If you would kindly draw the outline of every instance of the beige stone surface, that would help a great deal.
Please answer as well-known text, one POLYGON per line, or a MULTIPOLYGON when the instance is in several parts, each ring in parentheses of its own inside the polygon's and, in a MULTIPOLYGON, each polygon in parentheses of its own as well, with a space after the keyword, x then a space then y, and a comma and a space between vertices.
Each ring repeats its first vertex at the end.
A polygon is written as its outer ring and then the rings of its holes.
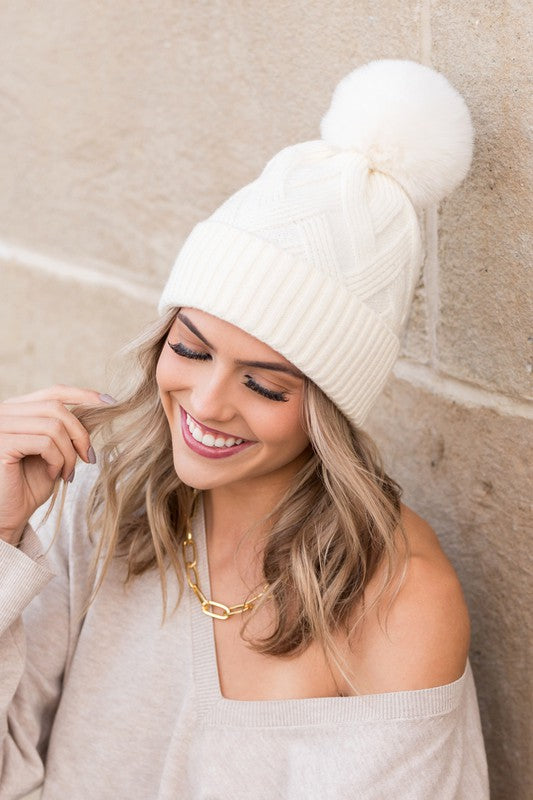
POLYGON ((533 640, 533 621, 531 615, 531 453, 533 449, 533 425, 524 426, 523 420, 478 408, 469 408, 412 386, 404 381, 392 379, 373 411, 367 427, 381 447, 386 467, 404 489, 404 501, 431 524, 438 535, 444 550, 458 573, 469 608, 472 626, 470 657, 475 676, 488 757, 493 798, 525 800, 533 795, 533 781, 528 777, 531 727, 529 709, 533 698, 533 674, 531 668, 531 644, 533 640))
POLYGON ((156 11, 147 3, 60 2, 20 0, 6 4, 0 17, 0 108, 3 130, 0 152, 0 235, 17 243, 79 262, 110 262, 162 283, 178 247, 195 222, 207 215, 229 194, 256 177, 268 158, 287 144, 318 136, 319 119, 325 111, 335 82, 356 63, 378 56, 418 56, 418 2, 401 3, 392 18, 387 8, 369 1, 358 3, 357 10, 345 2, 322 2, 257 4, 244 2, 158 2, 156 11))
POLYGON ((394 474, 405 488, 406 501, 433 524, 462 581, 472 617, 472 656, 490 767, 493 800, 528 800, 533 794, 528 731, 531 704, 529 591, 531 566, 527 529, 530 514, 526 471, 532 435, 524 400, 531 392, 531 355, 526 351, 532 286, 526 275, 528 230, 528 40, 531 12, 525 0, 502 0, 486 5, 433 0, 285 3, 162 0, 156 4, 83 0, 7 0, 0 13, 0 397, 26 392, 58 381, 113 391, 112 355, 154 317, 156 299, 180 245, 194 224, 215 209, 228 195, 256 177, 270 156, 286 145, 318 136, 319 124, 337 81, 356 65, 378 57, 414 58, 442 70, 464 95, 471 110, 477 134, 474 166, 466 182, 439 210, 425 214, 426 260, 401 348, 412 380, 391 380, 369 423, 394 474), (425 386, 413 380, 422 366, 425 386))
POLYGON ((431 361, 431 347, 428 314, 427 311, 427 301, 426 288, 423 273, 416 287, 409 320, 402 337, 400 355, 428 365, 431 361))
POLYGON ((531 176, 533 167, 531 130, 533 121, 530 77, 532 72, 531 41, 533 18, 530 4, 498 0, 485 5, 456 2, 431 2, 432 58, 434 66, 444 72, 468 100, 477 134, 473 170, 465 183, 442 207, 440 219, 440 298, 441 312, 438 329, 439 362, 442 369, 454 375, 514 396, 533 396, 531 370, 533 359, 531 321, 533 317, 533 288, 530 265, 533 240, 531 176))
POLYGON ((2 281, 10 300, 6 303, 4 294, 1 310, 1 323, 6 335, 0 339, 0 400, 59 383, 93 389, 113 395, 115 377, 113 373, 113 358, 118 358, 117 351, 140 333, 142 327, 157 317, 155 306, 110 289, 77 281, 74 274, 69 279, 54 277, 34 269, 4 262, 2 266, 2 281))

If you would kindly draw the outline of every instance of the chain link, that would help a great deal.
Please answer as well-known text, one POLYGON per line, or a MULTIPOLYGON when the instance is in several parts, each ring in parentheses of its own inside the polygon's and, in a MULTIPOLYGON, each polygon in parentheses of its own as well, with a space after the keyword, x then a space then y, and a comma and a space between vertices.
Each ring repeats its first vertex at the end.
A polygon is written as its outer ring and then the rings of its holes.
POLYGON ((215 619, 225 620, 234 615, 242 613, 253 608, 255 603, 264 593, 268 587, 267 583, 261 592, 249 600, 242 603, 230 606, 207 599, 201 589, 197 568, 197 555, 196 544, 193 538, 190 528, 187 532, 186 537, 182 542, 182 547, 186 571, 186 575, 188 584, 200 602, 202 610, 205 614, 215 619))

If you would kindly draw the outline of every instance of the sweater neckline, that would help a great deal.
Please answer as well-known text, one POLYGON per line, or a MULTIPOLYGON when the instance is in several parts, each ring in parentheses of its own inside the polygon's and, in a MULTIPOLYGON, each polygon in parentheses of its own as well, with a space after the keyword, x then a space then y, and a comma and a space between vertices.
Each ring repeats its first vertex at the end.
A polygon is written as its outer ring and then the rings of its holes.
MULTIPOLYGON (((235 700, 222 696, 217 664, 214 628, 215 621, 203 612, 198 602, 192 602, 189 592, 189 609, 193 650, 193 664, 197 705, 200 716, 209 724, 254 727, 301 726, 350 723, 356 721, 377 721, 426 718, 452 712, 461 702, 467 683, 471 691, 474 684, 469 658, 462 676, 448 684, 431 688, 343 697, 326 697, 280 700, 235 700)), ((197 550, 197 567, 201 585, 207 597, 211 597, 207 552, 203 495, 201 495, 192 523, 197 550)))

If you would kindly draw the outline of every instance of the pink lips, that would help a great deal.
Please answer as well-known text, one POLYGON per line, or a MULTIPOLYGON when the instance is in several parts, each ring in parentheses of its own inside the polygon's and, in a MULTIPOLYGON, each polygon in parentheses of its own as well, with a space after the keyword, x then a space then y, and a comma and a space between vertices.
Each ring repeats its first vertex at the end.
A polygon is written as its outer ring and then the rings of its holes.
MULTIPOLYGON (((203 456, 216 459, 229 457, 238 453, 256 443, 252 441, 246 441, 240 444, 229 447, 216 448, 214 447, 209 447, 194 439, 186 423, 186 413, 180 405, 180 411, 181 429, 184 440, 188 447, 196 453, 203 456)), ((208 432, 219 433, 211 429, 205 427, 208 432)))

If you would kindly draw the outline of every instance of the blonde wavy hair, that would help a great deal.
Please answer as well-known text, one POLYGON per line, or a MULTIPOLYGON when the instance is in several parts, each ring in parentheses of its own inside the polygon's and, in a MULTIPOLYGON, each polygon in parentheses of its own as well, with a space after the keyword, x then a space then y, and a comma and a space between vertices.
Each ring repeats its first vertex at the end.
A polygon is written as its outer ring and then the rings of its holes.
MULTIPOLYGON (((356 692, 335 637, 340 631, 351 637, 366 614, 392 589, 394 576, 400 576, 389 607, 401 586, 406 571, 408 543, 400 518, 401 488, 385 472, 372 438, 354 426, 311 380, 304 378, 301 421, 311 443, 310 457, 267 518, 269 532, 263 544, 263 574, 269 588, 243 622, 243 636, 252 615, 268 600, 273 601, 275 621, 269 636, 248 642, 256 651, 274 656, 292 656, 304 651, 313 641, 319 644, 356 692), (382 561, 386 567, 385 576, 372 604, 365 606, 365 589, 382 561), (354 621, 353 610, 362 606, 362 611, 354 621)), ((91 593, 78 619, 84 616, 98 593, 113 558, 127 559, 125 585, 148 570, 160 569, 164 624, 168 604, 166 570, 170 561, 179 583, 176 610, 187 584, 181 546, 193 508, 194 491, 179 479, 174 469, 171 435, 156 383, 156 365, 178 309, 173 309, 146 328, 120 355, 133 355, 135 369, 124 370, 122 397, 116 405, 106 407, 76 406, 71 410, 93 437, 99 436, 100 470, 87 502, 86 523, 91 544, 98 532, 98 541, 90 568, 91 593), (95 584, 99 560, 103 567, 95 584)), ((62 484, 63 489, 57 534, 67 486, 58 478, 45 519, 49 516, 62 484)))

